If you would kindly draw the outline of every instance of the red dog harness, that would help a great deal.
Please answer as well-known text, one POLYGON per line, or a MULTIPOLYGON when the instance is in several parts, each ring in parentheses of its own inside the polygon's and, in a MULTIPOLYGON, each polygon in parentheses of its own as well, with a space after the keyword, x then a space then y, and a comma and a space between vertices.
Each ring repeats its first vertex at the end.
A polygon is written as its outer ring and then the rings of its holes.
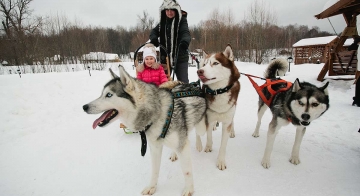
MULTIPOLYGON (((269 106, 272 101, 274 97, 277 93, 285 91, 289 89, 292 85, 292 83, 284 80, 283 79, 277 80, 266 79, 266 81, 263 85, 259 86, 257 84, 251 77, 251 76, 251 75, 246 74, 252 84, 262 100, 263 100, 266 105, 269 106), (281 83, 286 84, 286 87, 281 88, 275 91, 274 89, 273 91, 272 85, 277 84, 278 84, 281 83), (264 88, 268 88, 267 89, 271 95, 269 99, 267 99, 262 91, 264 88)), ((252 76, 254 77, 256 76, 252 76)))

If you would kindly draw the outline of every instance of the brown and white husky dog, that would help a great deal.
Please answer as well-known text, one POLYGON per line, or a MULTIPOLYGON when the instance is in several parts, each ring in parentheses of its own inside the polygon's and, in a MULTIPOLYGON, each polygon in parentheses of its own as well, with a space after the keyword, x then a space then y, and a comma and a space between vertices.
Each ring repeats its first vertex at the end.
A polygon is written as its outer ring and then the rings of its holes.
MULTIPOLYGON (((213 143, 212 138, 212 131, 217 122, 222 123, 222 135, 221 144, 217 160, 217 166, 221 171, 227 168, 225 157, 227 144, 229 137, 235 137, 234 128, 234 119, 238 95, 240 91, 240 81, 239 83, 240 74, 234 63, 234 56, 230 45, 228 45, 223 52, 208 54, 204 52, 202 61, 201 61, 199 70, 197 72, 199 78, 203 84, 202 88, 207 101, 206 122, 207 142, 204 151, 207 152, 211 152, 213 143)), ((206 131, 200 132, 197 131, 196 147, 198 151, 202 151, 203 147, 199 133, 204 135, 206 131)))

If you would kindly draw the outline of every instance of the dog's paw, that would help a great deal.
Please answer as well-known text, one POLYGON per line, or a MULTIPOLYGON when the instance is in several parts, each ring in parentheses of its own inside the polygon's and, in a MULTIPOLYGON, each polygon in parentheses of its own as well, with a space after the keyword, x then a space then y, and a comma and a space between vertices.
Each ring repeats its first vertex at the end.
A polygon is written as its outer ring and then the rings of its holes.
POLYGON ((256 131, 251 135, 256 138, 259 137, 259 132, 256 132, 256 131))
POLYGON ((269 160, 265 158, 263 158, 262 163, 261 161, 262 166, 266 169, 270 168, 270 160, 269 160))
POLYGON ((299 157, 295 156, 293 156, 289 159, 289 163, 290 162, 295 165, 296 165, 300 164, 300 160, 299 157))
POLYGON ((235 138, 235 132, 233 131, 231 131, 229 135, 230 138, 235 138))
POLYGON ((226 162, 227 161, 218 159, 217 164, 217 166, 219 170, 225 170, 227 168, 226 163, 226 162))
POLYGON ((170 157, 169 159, 173 162, 175 162, 178 158, 176 153, 174 152, 173 152, 170 157))
POLYGON ((212 146, 208 146, 208 144, 205 148, 204 152, 209 153, 207 152, 212 152, 212 146))
POLYGON ((144 188, 142 192, 142 195, 153 195, 154 194, 156 190, 156 186, 149 186, 145 188, 144 188))
POLYGON ((194 192, 194 188, 192 187, 188 188, 184 188, 182 195, 183 196, 192 196, 194 192))

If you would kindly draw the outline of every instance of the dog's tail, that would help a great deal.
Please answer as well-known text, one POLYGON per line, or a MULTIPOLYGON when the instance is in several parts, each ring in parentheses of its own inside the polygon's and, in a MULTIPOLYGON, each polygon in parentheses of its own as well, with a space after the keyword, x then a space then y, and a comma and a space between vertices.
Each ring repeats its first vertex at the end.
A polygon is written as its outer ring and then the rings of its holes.
POLYGON ((285 76, 286 73, 288 69, 288 63, 286 59, 281 58, 277 58, 270 62, 270 63, 265 71, 264 76, 266 78, 276 78, 277 74, 279 76, 285 76))

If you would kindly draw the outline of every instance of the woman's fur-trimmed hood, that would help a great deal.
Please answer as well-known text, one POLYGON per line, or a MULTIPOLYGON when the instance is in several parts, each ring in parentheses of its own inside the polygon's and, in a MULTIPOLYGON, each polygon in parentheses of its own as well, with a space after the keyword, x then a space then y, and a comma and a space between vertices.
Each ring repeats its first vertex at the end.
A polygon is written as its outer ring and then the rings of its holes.
POLYGON ((165 10, 169 9, 176 10, 178 17, 179 15, 179 21, 181 18, 181 14, 182 16, 181 12, 182 13, 180 5, 178 4, 176 0, 164 0, 162 5, 160 7, 160 18, 162 18, 162 16, 164 13, 166 17, 165 10))

